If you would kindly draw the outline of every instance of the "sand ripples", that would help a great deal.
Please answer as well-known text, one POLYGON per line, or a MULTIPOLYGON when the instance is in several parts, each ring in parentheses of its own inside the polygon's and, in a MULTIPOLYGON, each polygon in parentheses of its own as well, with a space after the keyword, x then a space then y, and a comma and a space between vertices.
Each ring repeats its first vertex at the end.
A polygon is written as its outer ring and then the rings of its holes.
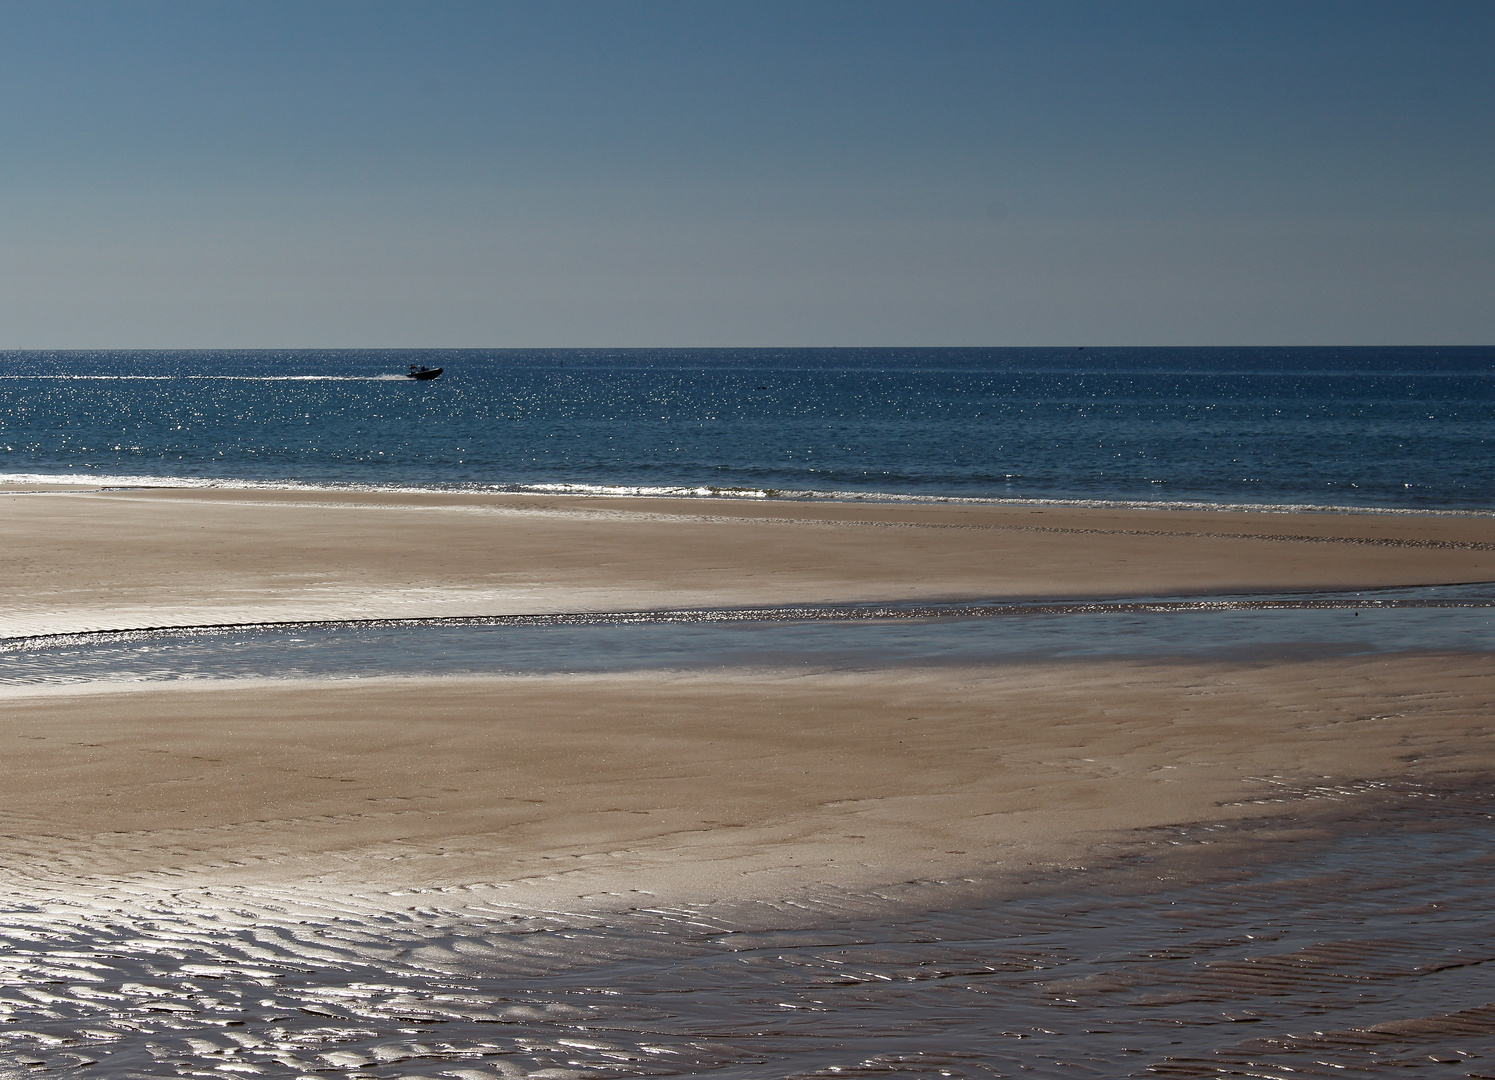
MULTIPOLYGON (((1240 836, 1222 828, 1160 833, 1110 876, 1105 890, 1059 875, 1036 894, 947 911, 867 917, 869 897, 725 908, 641 908, 605 916, 521 909, 471 889, 330 903, 252 888, 54 890, 13 881, 0 948, 0 1070, 130 1076, 560 1077, 707 1074, 724 1077, 839 1076, 1114 1076, 1495 1075, 1495 921, 1487 902, 1493 822, 1481 806, 1410 801, 1329 840, 1273 841, 1297 854, 1199 884, 1169 886, 1161 852, 1228 850, 1220 864, 1250 864, 1240 836)), ((927 903, 954 894, 931 883, 894 899, 927 903)))

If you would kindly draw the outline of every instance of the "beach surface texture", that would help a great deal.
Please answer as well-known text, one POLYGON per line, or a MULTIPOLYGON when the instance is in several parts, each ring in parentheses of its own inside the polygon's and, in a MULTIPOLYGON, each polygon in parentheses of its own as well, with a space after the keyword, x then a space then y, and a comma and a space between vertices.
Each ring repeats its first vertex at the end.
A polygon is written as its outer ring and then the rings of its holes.
MULTIPOLYGON (((10 767, 0 794, 0 861, 14 877, 62 885, 251 885, 366 898, 440 887, 521 904, 623 908, 640 903, 776 898, 827 889, 868 892, 923 878, 1009 884, 1086 859, 1142 830, 1333 810, 1393 788, 1469 788, 1495 766, 1495 668, 1488 655, 1404 655, 1227 661, 1065 662, 856 671, 795 668, 579 675, 113 683, 3 688, 0 724, 10 767)), ((10 483, 0 495, 0 588, 6 637, 169 626, 921 600, 1070 599, 1422 586, 1495 580, 1495 519, 1474 515, 1240 512, 1040 506, 823 504, 518 495, 100 488, 10 483)))

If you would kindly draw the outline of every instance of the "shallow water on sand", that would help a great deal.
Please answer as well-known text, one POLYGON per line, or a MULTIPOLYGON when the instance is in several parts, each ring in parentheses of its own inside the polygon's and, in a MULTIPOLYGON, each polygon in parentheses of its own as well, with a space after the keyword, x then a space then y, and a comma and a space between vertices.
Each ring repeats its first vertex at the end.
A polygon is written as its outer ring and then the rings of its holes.
POLYGON ((1374 808, 1349 792, 1321 792, 1358 821, 1317 835, 1289 822, 1151 832, 1104 867, 1056 872, 1019 895, 950 907, 960 883, 910 885, 877 916, 878 897, 822 897, 795 904, 636 909, 605 917, 527 909, 498 890, 437 892, 335 905, 248 889, 155 891, 125 883, 66 895, 10 881, 0 935, 0 1076, 56 1071, 115 1077, 256 1075, 376 1077, 651 1076, 1196 1076, 1495 1075, 1495 917, 1488 900, 1495 825, 1487 800, 1405 791, 1374 808))
POLYGON ((1354 592, 1037 604, 868 605, 388 622, 302 624, 68 635, 0 641, 0 685, 224 678, 339 678, 399 675, 582 673, 763 667, 826 670, 870 670, 902 665, 1006 663, 1072 659, 1266 660, 1415 651, 1495 652, 1495 591, 1489 584, 1354 592))

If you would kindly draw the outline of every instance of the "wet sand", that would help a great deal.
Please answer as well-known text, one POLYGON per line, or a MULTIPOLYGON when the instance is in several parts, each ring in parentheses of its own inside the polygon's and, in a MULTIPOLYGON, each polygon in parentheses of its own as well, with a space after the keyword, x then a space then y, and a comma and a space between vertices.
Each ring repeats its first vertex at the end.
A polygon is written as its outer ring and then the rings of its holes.
POLYGON ((1290 819, 1145 832, 1126 852, 1133 871, 1105 866, 1051 874, 1025 893, 965 907, 939 884, 901 890, 922 905, 867 908, 832 893, 755 904, 647 905, 608 915, 469 901, 462 891, 425 890, 407 911, 240 886, 151 890, 122 882, 65 893, 8 889, 0 939, 0 1074, 84 1070, 106 1076, 349 1075, 371 1079, 711 1075, 738 1080, 792 1076, 1404 1076, 1487 1076, 1495 1050, 1495 1008, 1489 1004, 1491 801, 1414 789, 1324 836, 1290 819), (1214 852, 1212 873, 1198 875, 1198 852, 1214 852), (1182 876, 1156 873, 1181 862, 1193 869, 1182 876))
POLYGON ((447 887, 521 906, 623 908, 637 904, 782 897, 824 889, 869 890, 913 879, 975 878, 996 885, 1079 863, 1138 829, 1324 810, 1338 815, 1387 786, 1467 787, 1495 772, 1495 660, 1482 656, 1399 656, 1252 665, 1073 664, 797 676, 765 673, 423 679, 11 688, 0 697, 0 729, 9 768, 0 793, 0 862, 11 877, 55 882, 280 886, 324 897, 447 887))
MULTIPOLYGON (((1495 1055, 1481 965, 1487 958, 1485 811, 1431 846, 1401 835, 1425 793, 1480 790, 1495 771, 1495 657, 1403 654, 1251 663, 1077 662, 800 674, 772 671, 0 687, 0 875, 6 907, 0 939, 0 1068, 103 1066, 114 1075, 199 1075, 211 1065, 286 1076, 333 1070, 371 1076, 568 1076, 694 1072, 990 1075, 989 1064, 1046 1075, 1160 1073, 1395 1066, 1495 1055), (1359 821, 1370 843, 1303 860, 1309 837, 1359 821), (1232 886, 1208 884, 1253 850, 1267 869, 1232 886), (1039 888, 1038 900, 958 905, 1039 888)), ((0 494, 0 636, 188 624, 920 599, 1092 597, 1426 585, 1495 579, 1495 518, 1409 516, 169 490, 104 492, 31 489, 0 494)))
POLYGON ((1012 506, 838 504, 495 495, 173 489, 94 491, 10 487, 0 493, 0 637, 139 627, 316 619, 463 616, 860 601, 1137 596, 1447 584, 1495 579, 1495 517, 1139 510, 1012 506))

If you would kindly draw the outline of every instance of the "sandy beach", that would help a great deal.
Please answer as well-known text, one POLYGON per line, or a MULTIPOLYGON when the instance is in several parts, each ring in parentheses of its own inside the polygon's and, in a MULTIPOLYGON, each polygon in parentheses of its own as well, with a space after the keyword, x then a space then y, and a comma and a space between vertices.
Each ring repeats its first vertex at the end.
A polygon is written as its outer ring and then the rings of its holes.
POLYGON ((1104 509, 1024 506, 857 504, 504 495, 177 489, 102 491, 12 487, 1 495, 0 636, 281 620, 457 616, 912 599, 940 600, 1134 596, 1443 584, 1495 580, 1495 517, 1104 509))
MULTIPOLYGON (((997 877, 1074 862, 1132 829, 1244 818, 1404 783, 1458 786, 1490 772, 1495 668, 1486 657, 1402 656, 1250 665, 1081 664, 819 675, 768 673, 10 688, 0 698, 0 735, 11 749, 0 857, 9 873, 40 879, 292 883, 337 891, 440 885, 514 890, 538 903, 620 904, 640 894, 702 900, 966 875, 997 877)), ((1114 596, 1470 582, 1495 578, 1495 521, 1483 517, 1257 513, 974 506, 906 506, 217 490, 57 491, 3 493, 3 630, 9 636, 73 630, 296 619, 513 613, 890 599, 1114 596)))

